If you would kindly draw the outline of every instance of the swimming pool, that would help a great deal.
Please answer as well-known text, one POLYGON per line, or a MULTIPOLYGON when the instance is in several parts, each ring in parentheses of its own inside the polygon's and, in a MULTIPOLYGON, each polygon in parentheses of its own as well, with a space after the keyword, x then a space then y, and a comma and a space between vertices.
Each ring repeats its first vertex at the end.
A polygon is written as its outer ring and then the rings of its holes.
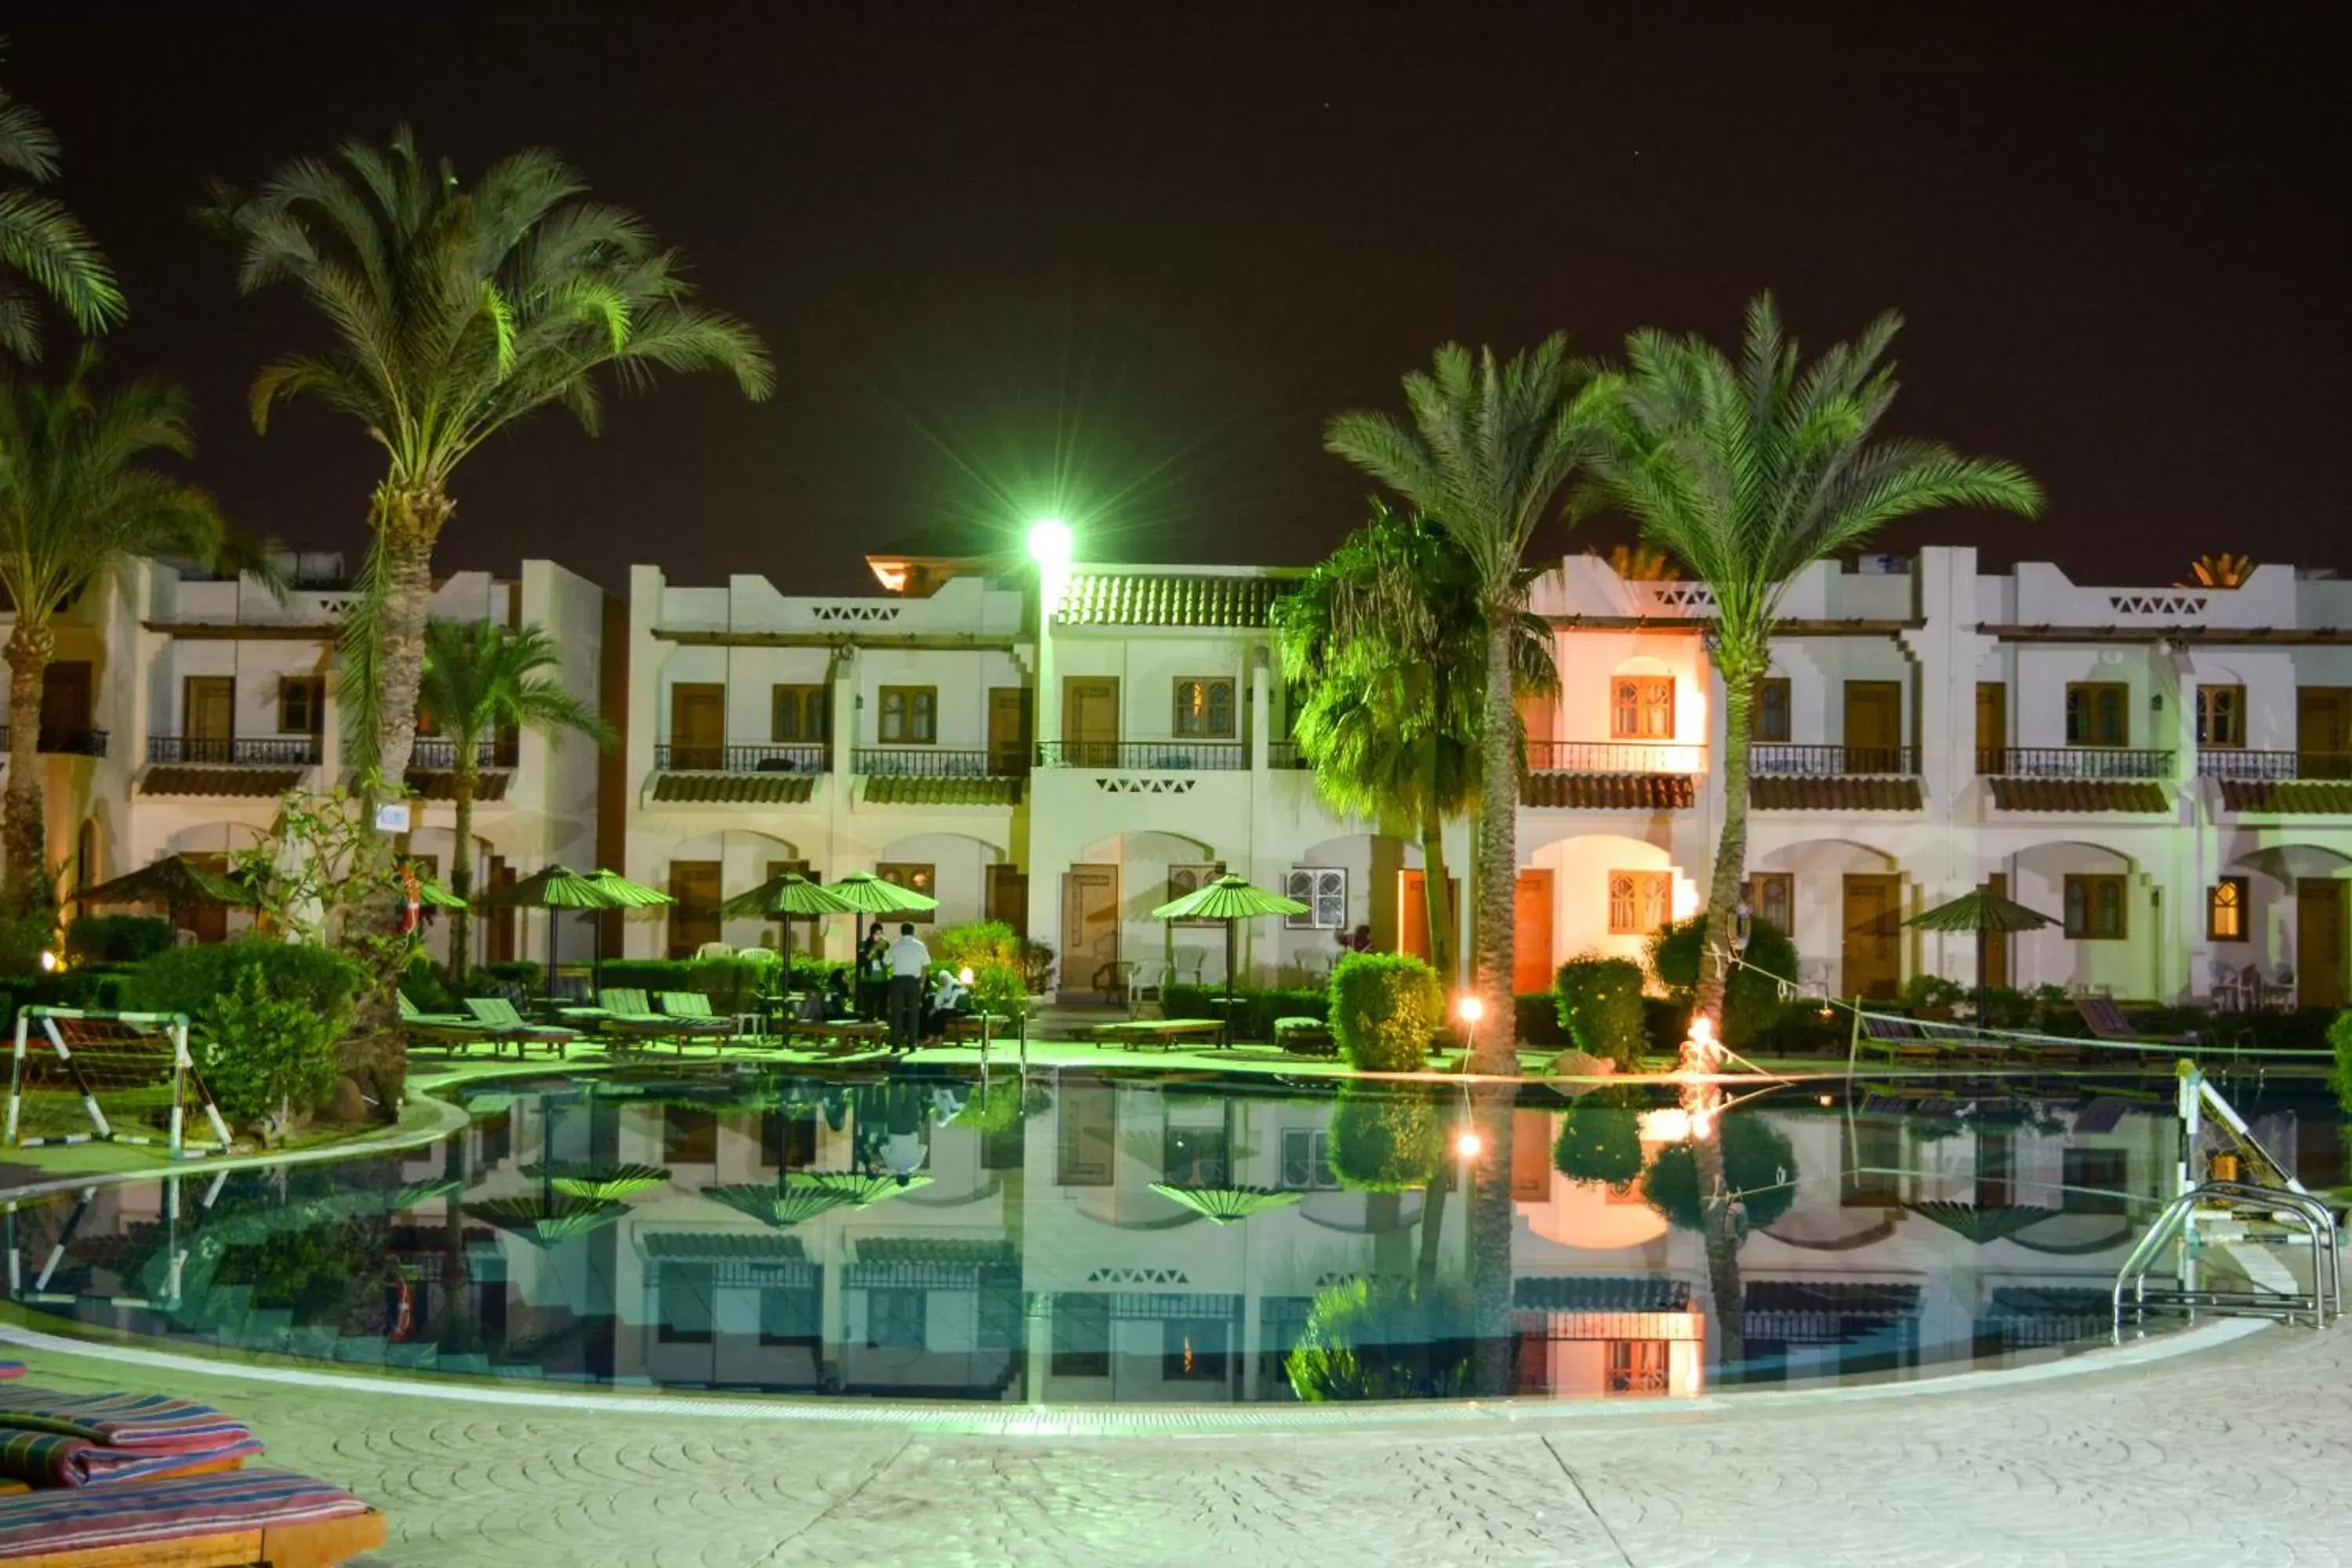
MULTIPOLYGON (((300 1360, 572 1384, 1014 1403, 1223 1403, 1507 1394, 1555 1397, 1677 1397, 1717 1387, 1899 1377, 2054 1355, 2108 1339, 2108 1283, 2173 1170, 2179 1129, 2161 1085, 2097 1084, 2055 1098, 1977 1090, 1848 1096, 1843 1084, 1791 1086, 1726 1114, 1719 1133, 1738 1245, 1709 1268, 1696 1166, 1665 1098, 1628 1087, 1579 1097, 1533 1084, 1471 1119, 1457 1091, 1046 1072, 1021 1081, 908 1073, 863 1078, 703 1073, 507 1079, 467 1094, 467 1130, 412 1154, 236 1173, 205 1172, 21 1203, 5 1215, 9 1299, 30 1310, 162 1340, 300 1360)), ((2336 1118, 2289 1100, 2266 1111, 2272 1139, 2338 1152, 2336 1118)))

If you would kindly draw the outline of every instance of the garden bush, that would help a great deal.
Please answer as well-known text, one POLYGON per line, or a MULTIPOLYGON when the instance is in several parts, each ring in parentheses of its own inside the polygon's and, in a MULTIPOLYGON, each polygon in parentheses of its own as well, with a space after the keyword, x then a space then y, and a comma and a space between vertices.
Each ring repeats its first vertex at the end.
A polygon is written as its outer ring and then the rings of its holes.
POLYGON ((191 1048, 226 1117, 241 1125, 259 1119, 278 1131, 322 1108, 340 1079, 336 1047, 350 1021, 364 974, 354 963, 325 948, 249 935, 226 943, 177 948, 158 954, 122 976, 121 992, 124 1011, 182 1013, 190 1018, 191 1048))
POLYGON ((935 961, 955 970, 969 964, 976 970, 992 962, 1018 969, 1022 962, 1022 940, 1010 924, 1000 921, 979 921, 941 928, 933 932, 927 944, 935 961))
POLYGON ((1639 1112, 1633 1100, 1621 1091, 1604 1089, 1580 1096, 1564 1114, 1553 1151, 1554 1168, 1571 1181, 1618 1187, 1641 1175, 1644 1161, 1640 1137, 1639 1112))
MULTIPOLYGON (((1235 1039, 1256 1042, 1271 1041, 1275 1019, 1288 1016, 1308 1016, 1327 1020, 1330 1005, 1329 993, 1322 989, 1241 987, 1235 991, 1235 1039)), ((1163 1016, 1171 1018, 1214 1018, 1222 1016, 1223 990, 1218 986, 1171 984, 1162 989, 1161 1005, 1163 1016)))
MULTIPOLYGON (((1749 1230, 1769 1226, 1788 1211, 1794 1200, 1797 1172, 1791 1146, 1786 1136, 1759 1115, 1733 1113, 1718 1116, 1716 1135, 1721 1142, 1726 1184, 1741 1196, 1742 1222, 1749 1230)), ((1695 1154, 1689 1142, 1662 1148, 1653 1161, 1642 1187, 1643 1199, 1676 1226, 1695 1231, 1704 1228, 1695 1154)))
POLYGON ((1336 967, 1329 984, 1329 1021, 1339 1053, 1358 1070, 1410 1071, 1423 1066, 1430 1041, 1445 1021, 1444 994, 1434 972, 1423 961, 1407 954, 1357 952, 1345 957, 1336 967))
POLYGON ((465 1010, 460 994, 452 987, 446 970, 422 951, 412 954, 400 985, 401 992, 422 1013, 461 1013, 465 1010))
MULTIPOLYGON (((1799 963, 1797 950, 1785 933, 1767 921, 1752 921, 1749 940, 1742 954, 1743 965, 1733 968, 1727 987, 1721 1039, 1733 1048, 1745 1048, 1778 1018, 1783 1008, 1776 976, 1795 979, 1799 963)), ((1650 970, 1683 1005, 1685 1015, 1698 983, 1706 921, 1703 915, 1665 926, 1649 939, 1647 955, 1650 970)))
POLYGON ((1964 1003, 1972 1003, 1972 993, 1959 984, 1942 975, 1923 972, 1916 973, 1904 982, 1897 994, 1897 1004, 1904 1010, 1916 1016, 1930 1012, 1950 1012, 1964 1003))
POLYGON ((1297 1342, 1284 1362, 1286 1375, 1298 1399, 1307 1403, 1464 1396, 1472 1392, 1474 1327, 1469 1289, 1458 1284, 1423 1288, 1399 1279, 1355 1278, 1326 1288, 1314 1298, 1297 1342))
POLYGON ((1638 1070, 1646 1053, 1647 1040, 1643 994, 1643 976, 1641 967, 1630 959, 1589 953, 1568 960, 1558 971, 1555 990, 1558 1020, 1569 1032, 1575 1046, 1589 1056, 1606 1058, 1627 1070, 1638 1070))
POLYGON ((2339 1102, 2347 1113, 2352 1113, 2352 1008, 2336 1014, 2327 1036, 2335 1052, 2335 1064, 2330 1081, 2339 1102))
POLYGON ((1515 1017, 1517 1042, 1525 1047, 1548 1048, 1570 1047, 1575 1043, 1572 1034, 1560 1019, 1557 996, 1551 992, 1520 994, 1515 997, 1515 1017))
POLYGON ((1334 1174, 1346 1189, 1368 1192, 1397 1192, 1424 1188, 1433 1177, 1443 1154, 1444 1131, 1437 1110, 1427 1091, 1412 1087, 1350 1083, 1342 1085, 1328 1124, 1328 1160, 1334 1174))
POLYGON ((65 956, 69 963, 78 967, 94 964, 134 964, 173 947, 173 933, 169 921, 157 917, 117 915, 79 917, 69 923, 66 931, 65 956))

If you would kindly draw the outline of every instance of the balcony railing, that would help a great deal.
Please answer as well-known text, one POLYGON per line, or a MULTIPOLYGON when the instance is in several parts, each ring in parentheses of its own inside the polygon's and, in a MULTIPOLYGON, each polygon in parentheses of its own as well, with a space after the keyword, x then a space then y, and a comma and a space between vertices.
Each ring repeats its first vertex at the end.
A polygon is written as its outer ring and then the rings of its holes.
POLYGON ((859 748, 852 752, 853 771, 863 776, 968 779, 1019 776, 1024 771, 1024 754, 1002 750, 976 749, 948 749, 927 747, 859 748))
MULTIPOLYGON (((109 734, 106 731, 89 728, 64 728, 45 725, 39 731, 37 740, 37 751, 45 754, 103 757, 107 752, 109 734)), ((11 742, 12 732, 10 726, 0 723, 0 752, 5 752, 11 742)))
POLYGON ((2173 776, 2174 753, 2165 749, 2072 746, 1985 748, 1979 749, 1977 772, 1984 776, 2074 779, 2160 780, 2173 776))
POLYGON ((1269 742, 1266 759, 1267 767, 1274 770, 1308 770, 1311 766, 1298 742, 1292 740, 1281 740, 1269 742))
POLYGON ((298 767, 315 765, 320 761, 320 739, 313 736, 214 738, 160 735, 148 737, 147 760, 150 764, 178 764, 298 767))
POLYGON ((1550 741, 1527 743, 1528 768, 1530 772, 1588 774, 1696 773, 1705 769, 1705 748, 1674 743, 1550 741))
POLYGON ((2352 780, 2352 752, 2326 751, 2253 751, 2229 749, 2200 749, 2195 762, 2199 776, 2235 782, 2280 782, 2302 780, 2352 780))
POLYGON ((1249 767, 1247 747, 1238 740, 1166 739, 1143 741, 1041 742, 1037 747, 1037 765, 1048 768, 1097 768, 1150 771, 1244 771, 1249 767))
POLYGON ((824 773, 829 768, 830 747, 823 744, 745 744, 657 742, 655 747, 654 769, 663 771, 740 773, 824 773))
MULTIPOLYGON (((452 738, 419 737, 414 742, 409 766, 415 772, 445 772, 454 770, 457 759, 457 743, 452 738)), ((519 742, 513 737, 477 742, 474 748, 476 768, 485 770, 511 770, 518 765, 519 742)))
POLYGON ((1913 776, 1918 773, 1918 751, 1912 747, 1863 747, 1773 742, 1752 744, 1749 754, 1750 771, 1753 776, 1913 776))

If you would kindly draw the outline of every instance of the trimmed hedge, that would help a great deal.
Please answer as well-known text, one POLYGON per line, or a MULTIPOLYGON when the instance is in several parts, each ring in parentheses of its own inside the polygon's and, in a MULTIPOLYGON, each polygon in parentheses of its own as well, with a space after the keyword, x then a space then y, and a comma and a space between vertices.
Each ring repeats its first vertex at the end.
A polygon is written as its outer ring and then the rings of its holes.
POLYGON ((1340 1054, 1358 1070, 1410 1071, 1424 1065, 1430 1042, 1445 1022, 1444 993, 1433 970, 1423 961, 1407 954, 1357 952, 1345 957, 1335 968, 1329 985, 1329 1022, 1340 1054))
MULTIPOLYGON (((1786 1136, 1759 1115, 1730 1113, 1718 1118, 1716 1134, 1721 1142, 1726 1184, 1741 1195, 1744 1226, 1750 1230, 1766 1227, 1786 1213, 1794 1201, 1798 1173, 1791 1145, 1786 1136)), ((1643 1200, 1680 1228, 1695 1231, 1704 1228, 1695 1154, 1689 1142, 1662 1148, 1653 1162, 1641 1189, 1643 1200)))
POLYGON ((1444 1128, 1429 1093, 1415 1087, 1350 1083, 1342 1085, 1328 1124, 1328 1159, 1331 1169, 1344 1188, 1368 1192, 1397 1192, 1424 1188, 1432 1181, 1444 1153, 1444 1128))
MULTIPOLYGON (((1288 1016, 1312 1016, 1319 1020, 1328 1019, 1330 1003, 1329 993, 1320 989, 1237 987, 1235 991, 1234 1037, 1241 1041, 1262 1042, 1273 1040, 1275 1019, 1288 1016)), ((1223 1016, 1223 987, 1173 984, 1161 989, 1161 1015, 1170 1018, 1216 1018, 1223 1016)))
POLYGON ((2335 1052, 2335 1064, 2330 1082, 2340 1103, 2347 1113, 2352 1113, 2352 1008, 2337 1014, 2328 1031, 2328 1037, 2335 1052))
POLYGON ((170 921, 161 917, 113 915, 80 917, 71 921, 66 931, 65 955, 70 965, 137 963, 170 949, 174 944, 170 921))
MULTIPOLYGON (((1733 968, 1727 987, 1721 1039, 1735 1049, 1748 1047, 1779 1017, 1784 1007, 1774 975, 1795 979, 1800 963, 1796 948, 1785 933, 1769 921, 1754 920, 1743 955, 1744 965, 1733 968)), ((1704 914, 1663 927, 1649 939, 1646 951, 1651 970, 1662 984, 1672 989, 1686 1011, 1698 982, 1706 918, 1704 914)))
POLYGON ((257 935, 219 944, 173 948, 123 975, 121 990, 123 1011, 179 1012, 191 1018, 190 1046, 226 1116, 236 1122, 274 1117, 282 1098, 297 1119, 321 1110, 340 1077, 334 1050, 349 1023, 364 974, 354 963, 328 949, 257 935))
POLYGON ((1571 959, 1559 968, 1555 988, 1558 1021, 1569 1030, 1576 1047, 1588 1056, 1609 1059, 1623 1069, 1638 1070, 1646 1053, 1647 1038, 1643 993, 1643 976, 1641 966, 1629 959, 1588 953, 1571 959))
POLYGON ((1640 1137, 1639 1113, 1634 1105, 1616 1091, 1600 1090, 1581 1097, 1564 1113, 1553 1151, 1554 1168, 1571 1181, 1617 1187, 1641 1175, 1644 1161, 1640 1137))

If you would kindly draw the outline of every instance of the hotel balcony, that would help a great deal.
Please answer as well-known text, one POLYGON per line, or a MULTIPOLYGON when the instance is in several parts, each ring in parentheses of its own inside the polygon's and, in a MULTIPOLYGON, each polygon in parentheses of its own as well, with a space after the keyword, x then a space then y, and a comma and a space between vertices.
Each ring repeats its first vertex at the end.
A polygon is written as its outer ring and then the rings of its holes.
POLYGON ((299 784, 306 771, 321 763, 321 737, 308 735, 257 737, 201 737, 151 734, 146 744, 146 768, 139 785, 141 795, 264 798, 280 795, 299 784))
POLYGON ((1037 766, 1047 768, 1076 768, 1160 772, 1242 772, 1250 768, 1248 745, 1240 740, 1170 738, 1150 740, 1042 742, 1036 746, 1037 766))
POLYGON ((656 742, 648 797, 653 803, 684 805, 793 805, 811 800, 816 778, 830 769, 830 747, 822 743, 736 745, 721 742, 656 742))
MULTIPOLYGON (((100 757, 107 755, 109 731, 85 727, 65 728, 44 724, 37 734, 37 748, 41 754, 100 757)), ((11 741, 11 726, 0 723, 0 753, 5 753, 11 741)))
POLYGON ((1689 808, 1696 801, 1697 777, 1706 768, 1705 747, 1656 742, 1529 742, 1526 747, 1528 768, 1522 785, 1522 803, 1533 807, 1591 810, 1669 810, 1689 808))
POLYGON ((2198 776, 2216 781, 2222 808, 2240 813, 2352 815, 2352 752, 2310 750, 2268 751, 2210 748, 2200 750, 2195 760, 2198 776))
MULTIPOLYGON (((417 737, 414 742, 405 781, 411 790, 425 799, 445 800, 452 798, 457 753, 457 742, 446 737, 417 737)), ((475 798, 479 803, 503 802, 518 761, 519 744, 515 736, 504 735, 477 742, 473 749, 476 772, 475 798)))
POLYGON ((1979 748, 1976 772, 1988 780, 1995 807, 2003 811, 2161 813, 2172 810, 2175 754, 2168 749, 2089 746, 1979 748))
POLYGON ((1924 808, 1917 749, 1907 746, 1853 746, 1765 742, 1751 745, 1749 755, 1749 797, 1751 805, 1761 810, 1863 811, 1916 811, 1924 808))
POLYGON ((1015 805, 1021 801, 1029 764, 1025 748, 944 748, 926 746, 863 746, 852 751, 852 770, 860 779, 858 801, 867 805, 1015 805))

